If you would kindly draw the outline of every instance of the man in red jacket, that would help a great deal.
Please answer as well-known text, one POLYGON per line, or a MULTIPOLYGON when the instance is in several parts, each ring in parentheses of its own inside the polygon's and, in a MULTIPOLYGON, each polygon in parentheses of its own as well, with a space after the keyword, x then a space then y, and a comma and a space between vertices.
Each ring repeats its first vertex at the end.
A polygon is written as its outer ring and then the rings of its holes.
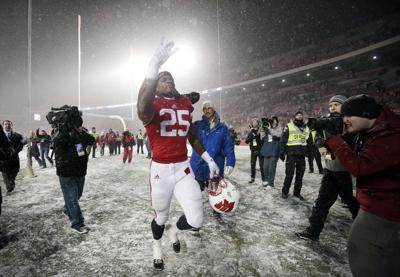
POLYGON ((345 101, 342 107, 342 113, 344 117, 345 133, 355 135, 354 140, 348 142, 345 135, 339 135, 333 136, 326 141, 327 146, 333 152, 350 174, 357 178, 356 186, 357 190, 356 197, 360 205, 360 210, 351 228, 348 240, 348 251, 350 268, 354 276, 399 276, 400 272, 400 116, 396 114, 387 107, 381 107, 372 97, 365 95, 356 95, 345 101))

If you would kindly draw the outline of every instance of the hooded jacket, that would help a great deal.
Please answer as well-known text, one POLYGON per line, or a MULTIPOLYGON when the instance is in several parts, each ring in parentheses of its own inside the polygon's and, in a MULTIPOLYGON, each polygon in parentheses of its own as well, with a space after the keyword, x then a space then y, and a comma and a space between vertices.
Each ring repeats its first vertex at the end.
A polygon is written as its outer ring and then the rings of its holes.
POLYGON ((328 139, 326 143, 329 148, 336 156, 349 173, 357 178, 356 187, 357 191, 356 196, 361 208, 366 211, 389 220, 400 222, 400 117, 385 106, 371 128, 365 132, 358 133, 354 140, 349 143, 345 141, 342 135, 337 135, 328 139))
MULTIPOLYGON (((205 149, 214 160, 218 166, 220 171, 220 175, 224 177, 224 172, 225 156, 226 158, 226 166, 235 166, 235 161, 234 146, 228 129, 225 124, 220 122, 218 114, 216 113, 215 125, 211 130, 208 119, 204 115, 202 119, 193 123, 196 131, 196 135, 202 143, 205 149)), ((207 164, 200 156, 197 152, 193 151, 190 163, 195 175, 196 180, 205 181, 209 179, 209 169, 207 164)))

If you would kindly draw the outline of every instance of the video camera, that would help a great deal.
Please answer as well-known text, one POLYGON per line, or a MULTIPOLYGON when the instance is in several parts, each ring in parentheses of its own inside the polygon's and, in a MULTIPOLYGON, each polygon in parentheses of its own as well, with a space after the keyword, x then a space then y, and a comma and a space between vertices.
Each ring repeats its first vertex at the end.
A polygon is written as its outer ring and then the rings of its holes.
POLYGON ((310 129, 315 130, 318 132, 322 132, 324 130, 329 129, 330 131, 334 130, 336 134, 341 133, 343 129, 343 117, 340 113, 334 112, 336 113, 332 113, 325 117, 317 118, 309 118, 307 124, 307 125, 310 129))
POLYGON ((52 107, 50 112, 46 115, 46 118, 50 125, 54 128, 69 130, 73 129, 74 127, 78 127, 82 126, 83 122, 82 117, 82 112, 78 110, 79 109, 75 106, 71 106, 65 105, 63 107, 57 108, 52 107))
POLYGON ((261 118, 261 124, 262 128, 266 129, 267 128, 269 127, 267 126, 272 126, 273 124, 273 119, 271 118, 267 118, 263 117, 265 118, 261 118))

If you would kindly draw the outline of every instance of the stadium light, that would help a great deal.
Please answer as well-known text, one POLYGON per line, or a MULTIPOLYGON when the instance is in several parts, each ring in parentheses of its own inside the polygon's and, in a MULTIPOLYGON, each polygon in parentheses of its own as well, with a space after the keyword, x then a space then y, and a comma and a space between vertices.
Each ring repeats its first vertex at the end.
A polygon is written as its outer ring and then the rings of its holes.
POLYGON ((378 57, 375 55, 371 58, 373 58, 373 60, 377 60, 378 57))
POLYGON ((310 73, 307 73, 306 76, 309 77, 310 75, 310 73))
POLYGON ((264 83, 260 86, 264 87, 266 85, 264 83))
POLYGON ((247 89, 244 87, 241 89, 244 91, 247 89))
POLYGON ((339 69, 339 66, 335 66, 334 69, 337 70, 339 69))
POLYGON ((282 83, 283 83, 287 80, 284 79, 282 79, 282 83))

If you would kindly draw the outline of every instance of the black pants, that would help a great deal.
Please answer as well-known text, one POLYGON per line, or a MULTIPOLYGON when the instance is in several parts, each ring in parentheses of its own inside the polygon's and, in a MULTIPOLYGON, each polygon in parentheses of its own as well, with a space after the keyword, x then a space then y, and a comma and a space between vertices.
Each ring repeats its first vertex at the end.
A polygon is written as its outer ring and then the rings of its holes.
POLYGON ((313 172, 314 170, 313 161, 315 158, 319 172, 323 172, 323 168, 321 160, 321 155, 318 149, 314 146, 312 148, 312 153, 308 156, 309 170, 309 171, 313 172))
POLYGON ((95 142, 92 146, 92 158, 95 158, 95 154, 97 146, 97 145, 95 142))
POLYGON ((265 178, 263 168, 264 159, 260 152, 261 151, 257 151, 251 150, 251 179, 255 179, 256 169, 256 164, 257 158, 259 161, 260 170, 262 181, 266 181, 265 178))
POLYGON ((143 141, 142 139, 138 139, 137 142, 137 154, 139 154, 139 147, 141 150, 141 154, 144 154, 143 147, 143 141))
POLYGON ((312 213, 309 219, 312 228, 315 232, 320 233, 324 226, 324 223, 331 207, 335 202, 338 196, 339 192, 342 192, 343 200, 347 205, 352 215, 353 219, 356 217, 359 209, 359 205, 357 201, 353 195, 352 186, 352 180, 350 174, 347 172, 335 172, 324 169, 324 174, 321 183, 318 196, 316 200, 312 209, 312 213))
POLYGON ((5 171, 2 172, 3 179, 6 186, 7 192, 12 192, 15 188, 15 180, 17 175, 19 171, 19 165, 18 168, 9 168, 5 171))
POLYGON ((300 193, 302 186, 302 182, 305 169, 305 156, 301 155, 287 155, 287 157, 285 165, 285 178, 282 190, 282 193, 288 194, 291 186, 291 183, 295 173, 296 173, 295 179, 294 190, 294 194, 296 195, 300 194, 300 193))

